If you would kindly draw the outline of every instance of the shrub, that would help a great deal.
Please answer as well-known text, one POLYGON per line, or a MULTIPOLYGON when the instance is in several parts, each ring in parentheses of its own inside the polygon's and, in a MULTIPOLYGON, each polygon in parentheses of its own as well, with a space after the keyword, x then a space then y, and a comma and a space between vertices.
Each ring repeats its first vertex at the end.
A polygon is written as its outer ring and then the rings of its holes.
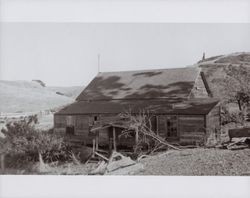
POLYGON ((22 119, 18 121, 11 123, 6 123, 6 129, 1 130, 3 134, 4 132, 5 138, 1 143, 2 147, 3 147, 8 155, 14 157, 19 160, 19 163, 26 163, 32 161, 38 161, 38 155, 40 152, 45 162, 59 161, 63 161, 70 160, 70 148, 64 141, 63 137, 54 134, 48 131, 42 131, 35 129, 35 123, 37 123, 37 116, 30 116, 30 117, 22 119))
POLYGON ((221 113, 221 117, 222 125, 225 125, 229 123, 234 123, 243 125, 245 120, 244 115, 245 114, 241 111, 239 111, 229 112, 227 108, 223 107, 221 113))

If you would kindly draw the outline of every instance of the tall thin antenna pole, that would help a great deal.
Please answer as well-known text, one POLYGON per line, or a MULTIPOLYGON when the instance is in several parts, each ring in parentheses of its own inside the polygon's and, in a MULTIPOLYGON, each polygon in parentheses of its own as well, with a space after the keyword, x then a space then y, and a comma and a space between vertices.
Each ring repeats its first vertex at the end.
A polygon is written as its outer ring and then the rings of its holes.
POLYGON ((98 52, 98 73, 100 73, 100 54, 98 52))
POLYGON ((205 54, 205 52, 203 52, 202 61, 204 61, 206 59, 205 54))

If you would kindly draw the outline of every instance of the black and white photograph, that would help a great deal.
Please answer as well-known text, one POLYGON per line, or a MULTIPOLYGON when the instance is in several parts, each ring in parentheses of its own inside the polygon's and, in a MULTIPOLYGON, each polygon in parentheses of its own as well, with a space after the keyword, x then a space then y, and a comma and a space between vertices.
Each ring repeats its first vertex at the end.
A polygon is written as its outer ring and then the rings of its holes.
MULTIPOLYGON (((79 185, 93 196, 90 191, 110 196, 105 192, 122 192, 127 184, 143 197, 165 195, 162 182, 166 181, 166 191, 182 193, 189 189, 188 183, 198 186, 195 191, 203 193, 205 186, 201 184, 207 178, 208 183, 219 181, 221 190, 227 187, 233 198, 236 194, 243 197, 250 192, 246 187, 249 183, 250 167, 250 17, 242 12, 245 0, 235 6, 231 0, 228 7, 228 14, 223 14, 228 20, 215 19, 210 11, 203 23, 197 15, 205 16, 212 6, 203 7, 204 13, 197 8, 203 4, 188 0, 183 7, 181 1, 174 6, 171 0, 168 7, 164 0, 157 0, 155 4, 150 4, 151 0, 121 1, 109 0, 103 1, 73 0, 71 5, 67 0, 60 1, 21 0, 0 0, 0 91, 0 197, 18 197, 18 194, 6 195, 12 181, 16 181, 17 192, 22 192, 22 177, 31 183, 34 177, 43 181, 34 185, 34 189, 42 187, 44 189, 38 197, 48 197, 45 185, 57 181, 63 181, 68 183, 67 187, 77 189, 79 185), (190 12, 186 11, 187 5, 193 5, 194 17, 190 17, 190 12), (154 194, 147 194, 151 187, 155 189, 161 189, 154 194), (169 20, 163 20, 164 12, 168 16, 175 15, 169 20), (235 20, 229 18, 231 11, 235 11, 235 20), (139 184, 145 188, 143 192, 135 187, 139 184), (139 15, 140 11, 144 11, 144 18, 139 15), (222 180, 226 178, 231 179, 232 183, 222 180), (189 16, 189 20, 185 20, 184 14, 189 16), (233 189, 240 189, 236 193, 233 189), (176 184, 181 184, 177 189, 176 184), (112 190, 104 186, 110 186, 112 190), (131 20, 133 14, 135 19, 131 20)), ((62 194, 66 183, 53 186, 61 192, 57 197, 66 197, 75 193, 62 194)), ((219 15, 221 9, 214 7, 214 15, 219 15)), ((214 187, 207 196, 213 195, 214 187)), ((32 187, 29 191, 23 190, 25 193, 32 192, 32 187)))
POLYGON ((172 24, 168 23, 156 24, 137 24, 35 23, 2 23, 1 28, 1 131, 1 170, 3 174, 35 174, 110 175, 250 175, 249 145, 250 141, 250 28, 250 24, 172 24))

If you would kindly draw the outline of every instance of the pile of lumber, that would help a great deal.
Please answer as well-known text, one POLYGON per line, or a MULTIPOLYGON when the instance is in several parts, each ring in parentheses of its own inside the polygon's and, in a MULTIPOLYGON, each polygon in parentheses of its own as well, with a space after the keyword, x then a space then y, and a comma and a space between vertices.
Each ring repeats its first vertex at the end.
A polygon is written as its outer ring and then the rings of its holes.
POLYGON ((241 137, 239 138, 232 138, 230 142, 227 142, 222 144, 218 146, 218 148, 232 150, 238 150, 243 149, 250 148, 250 138, 248 137, 241 137))
POLYGON ((143 169, 143 165, 134 161, 129 157, 127 157, 115 151, 113 151, 109 159, 101 161, 98 165, 96 169, 92 170, 90 174, 93 175, 127 175, 134 174, 137 172, 142 170, 143 169))
POLYGON ((227 149, 232 150, 237 150, 241 149, 250 148, 250 138, 248 137, 243 137, 241 138, 233 138, 230 144, 227 145, 227 149))
POLYGON ((229 128, 228 133, 230 140, 229 142, 224 143, 218 147, 220 148, 232 150, 237 150, 241 149, 250 148, 250 128, 248 127, 241 127, 243 128, 238 128, 230 129, 229 128))

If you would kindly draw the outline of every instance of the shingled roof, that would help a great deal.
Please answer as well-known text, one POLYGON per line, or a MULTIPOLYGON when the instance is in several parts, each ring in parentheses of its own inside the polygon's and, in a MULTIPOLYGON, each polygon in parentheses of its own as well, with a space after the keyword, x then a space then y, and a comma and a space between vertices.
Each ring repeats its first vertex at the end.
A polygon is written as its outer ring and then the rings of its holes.
POLYGON ((188 67, 184 68, 139 71, 111 72, 99 73, 84 90, 78 97, 76 102, 62 109, 55 114, 60 115, 92 114, 115 114, 130 110, 134 113, 138 113, 143 110, 158 114, 181 114, 206 115, 218 102, 218 100, 210 98, 189 99, 190 93, 200 72, 200 69, 196 67, 188 67))
POLYGON ((184 68, 166 69, 150 70, 136 71, 114 72, 107 72, 99 73, 84 90, 77 98, 77 101, 101 100, 124 99, 145 99, 150 98, 154 99, 171 98, 187 98, 189 95, 194 85, 196 79, 199 74, 200 69, 196 67, 186 67, 184 68))
POLYGON ((215 99, 209 98, 207 99, 201 99, 181 100, 177 101, 176 99, 170 100, 171 99, 151 100, 125 100, 93 101, 78 101, 62 109, 55 114, 59 115, 94 114, 116 114, 124 112, 129 110, 133 113, 139 113, 144 110, 151 113, 160 114, 178 114, 205 115, 209 113, 210 111, 219 101, 215 99))

